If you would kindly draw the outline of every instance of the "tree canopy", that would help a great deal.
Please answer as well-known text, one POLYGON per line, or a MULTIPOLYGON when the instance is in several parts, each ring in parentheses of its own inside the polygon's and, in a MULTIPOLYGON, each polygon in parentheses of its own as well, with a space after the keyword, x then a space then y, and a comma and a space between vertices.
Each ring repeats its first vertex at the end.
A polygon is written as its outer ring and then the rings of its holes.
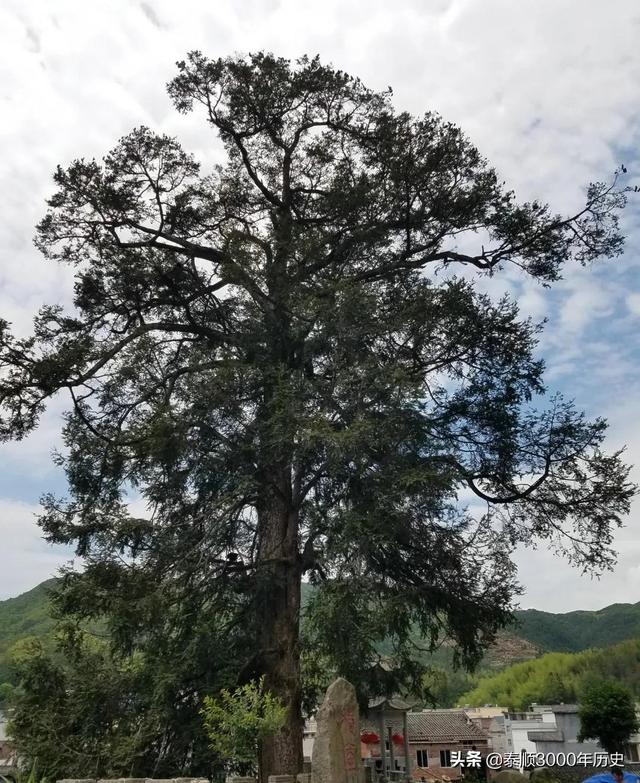
POLYGON ((604 749, 610 754, 624 752, 624 747, 631 735, 637 732, 640 726, 636 712, 636 705, 632 694, 623 684, 610 680, 594 680, 586 685, 581 696, 579 713, 580 723, 579 742, 589 739, 598 740, 604 749))
MULTIPOLYGON (((193 51, 167 88, 178 112, 199 111, 225 147, 226 163, 205 172, 177 140, 138 127, 101 160, 78 159, 55 172, 55 190, 35 241, 46 257, 75 267, 74 310, 43 306, 30 338, 17 339, 0 323, 0 436, 19 439, 35 427, 48 399, 62 390, 70 396, 61 460, 69 481, 68 498, 46 497, 41 526, 48 540, 75 544, 86 569, 66 577, 58 608, 79 617, 105 614, 113 643, 120 651, 180 650, 215 632, 240 684, 259 677, 288 710, 285 728, 260 746, 262 774, 301 770, 301 651, 352 679, 362 695, 406 688, 422 676, 410 635, 417 627, 430 649, 447 640, 463 664, 472 665, 505 622, 518 589, 511 557, 515 545, 546 541, 584 569, 599 570, 613 563, 612 538, 634 492, 620 454, 603 450, 604 420, 589 421, 570 401, 544 394, 543 363, 536 353, 538 326, 519 317, 517 304, 506 297, 496 301, 478 291, 475 275, 497 274, 509 264, 546 286, 560 279, 564 265, 617 256, 623 247, 617 219, 626 197, 618 182, 590 184, 583 209, 564 217, 539 202, 520 203, 460 129, 430 112, 418 118, 393 109, 391 91, 377 92, 315 58, 290 61, 267 54, 213 60, 193 51), (300 585, 303 577, 321 585, 310 604, 304 639, 300 634, 300 585), (473 515, 458 498, 467 491, 484 501, 485 513, 473 515), (150 514, 133 516, 128 501, 139 494, 150 514), (394 654, 381 662, 375 641, 390 639, 394 654)), ((209 676, 204 665, 187 687, 176 688, 176 702, 200 699, 198 680, 209 676)))

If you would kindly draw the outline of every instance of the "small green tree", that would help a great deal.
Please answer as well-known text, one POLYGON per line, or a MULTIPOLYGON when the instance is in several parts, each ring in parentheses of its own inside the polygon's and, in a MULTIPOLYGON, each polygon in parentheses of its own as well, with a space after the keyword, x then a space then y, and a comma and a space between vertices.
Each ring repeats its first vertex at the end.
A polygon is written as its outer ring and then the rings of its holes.
POLYGON ((264 688, 264 677, 231 691, 223 688, 219 698, 205 697, 202 712, 206 731, 209 737, 211 749, 222 759, 228 771, 234 771, 243 774, 255 774, 258 767, 258 757, 260 742, 267 737, 275 735, 286 725, 286 708, 278 698, 264 688))
POLYGON ((639 725, 634 700, 630 691, 620 683, 610 680, 592 680, 585 685, 582 694, 579 713, 581 727, 578 737, 579 742, 589 739, 598 740, 604 749, 609 753, 621 752, 630 735, 638 731, 639 725))

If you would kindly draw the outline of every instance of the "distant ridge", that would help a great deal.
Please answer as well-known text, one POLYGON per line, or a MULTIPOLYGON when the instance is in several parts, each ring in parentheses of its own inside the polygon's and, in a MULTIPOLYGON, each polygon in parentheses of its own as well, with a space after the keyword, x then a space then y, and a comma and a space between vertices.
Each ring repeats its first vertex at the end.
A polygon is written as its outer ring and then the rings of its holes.
MULTIPOLYGON (((483 666, 495 669, 538 657, 545 652, 577 652, 591 648, 606 647, 629 639, 640 638, 640 602, 634 604, 618 603, 596 611, 575 611, 558 614, 531 609, 515 611, 516 624, 498 635, 496 643, 487 653, 483 666)), ((57 579, 50 579, 16 597, 0 601, 0 683, 9 679, 9 673, 6 653, 15 642, 27 636, 48 637, 53 632, 54 622, 48 614, 48 591, 56 585, 57 579)), ((303 583, 303 603, 309 600, 314 588, 303 583)))
POLYGON ((547 651, 568 652, 576 652, 593 647, 605 647, 633 638, 640 638, 640 602, 632 604, 628 603, 617 603, 595 611, 575 611, 557 614, 531 609, 515 612, 518 623, 513 629, 514 633, 547 651))

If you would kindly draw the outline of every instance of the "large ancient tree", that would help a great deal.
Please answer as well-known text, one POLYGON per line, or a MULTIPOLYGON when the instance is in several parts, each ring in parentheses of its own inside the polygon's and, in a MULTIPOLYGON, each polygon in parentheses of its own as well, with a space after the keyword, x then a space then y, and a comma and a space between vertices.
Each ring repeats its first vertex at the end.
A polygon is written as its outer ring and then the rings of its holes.
MULTIPOLYGON (((68 580, 59 603, 83 615, 106 612, 114 644, 125 650, 165 644, 174 651, 206 621, 220 630, 239 681, 265 674, 267 684, 288 706, 287 729, 262 747, 262 773, 295 772, 301 768, 300 603, 303 576, 319 585, 310 610, 308 645, 329 664, 369 689, 392 689, 413 672, 412 634, 418 630, 428 647, 450 639, 463 662, 472 663, 506 620, 517 587, 511 555, 517 543, 550 542, 583 567, 598 570, 612 563, 611 537, 633 494, 620 455, 601 451, 606 423, 587 419, 559 397, 543 397, 543 364, 534 354, 537 330, 508 298, 496 302, 477 291, 476 279, 513 264, 545 286, 559 279, 564 265, 616 256, 622 245, 616 216, 625 199, 616 185, 591 184, 583 210, 562 218, 540 203, 519 203, 460 130, 431 113, 419 118, 394 111, 389 92, 375 93, 344 73, 305 58, 295 63, 267 55, 215 60, 191 53, 168 88, 178 111, 200 110, 226 149, 226 164, 205 174, 175 140, 141 127, 125 137, 102 161, 78 160, 55 173, 56 189, 36 242, 47 258, 76 266, 75 311, 43 307, 30 340, 13 339, 5 322, 0 331, 2 437, 19 439, 35 427, 48 398, 63 390, 72 400, 64 431, 69 499, 47 498, 41 525, 50 541, 75 542, 87 570, 68 580), (126 502, 132 491, 145 497, 151 517, 132 519, 126 502), (472 515, 458 500, 462 491, 476 493, 486 510, 472 515), (392 647, 391 664, 375 665, 380 639, 392 647)), ((176 690, 175 701, 200 699, 196 674, 191 685, 176 690)))

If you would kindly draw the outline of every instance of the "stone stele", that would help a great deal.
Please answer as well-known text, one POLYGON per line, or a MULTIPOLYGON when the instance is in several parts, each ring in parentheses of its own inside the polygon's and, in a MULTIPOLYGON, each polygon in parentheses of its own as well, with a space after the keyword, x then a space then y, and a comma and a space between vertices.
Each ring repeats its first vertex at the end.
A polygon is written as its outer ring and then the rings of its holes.
POLYGON ((360 735, 358 705, 354 687, 345 678, 338 678, 328 688, 323 703, 316 716, 317 725, 312 757, 312 783, 361 783, 362 767, 360 748, 360 735))

